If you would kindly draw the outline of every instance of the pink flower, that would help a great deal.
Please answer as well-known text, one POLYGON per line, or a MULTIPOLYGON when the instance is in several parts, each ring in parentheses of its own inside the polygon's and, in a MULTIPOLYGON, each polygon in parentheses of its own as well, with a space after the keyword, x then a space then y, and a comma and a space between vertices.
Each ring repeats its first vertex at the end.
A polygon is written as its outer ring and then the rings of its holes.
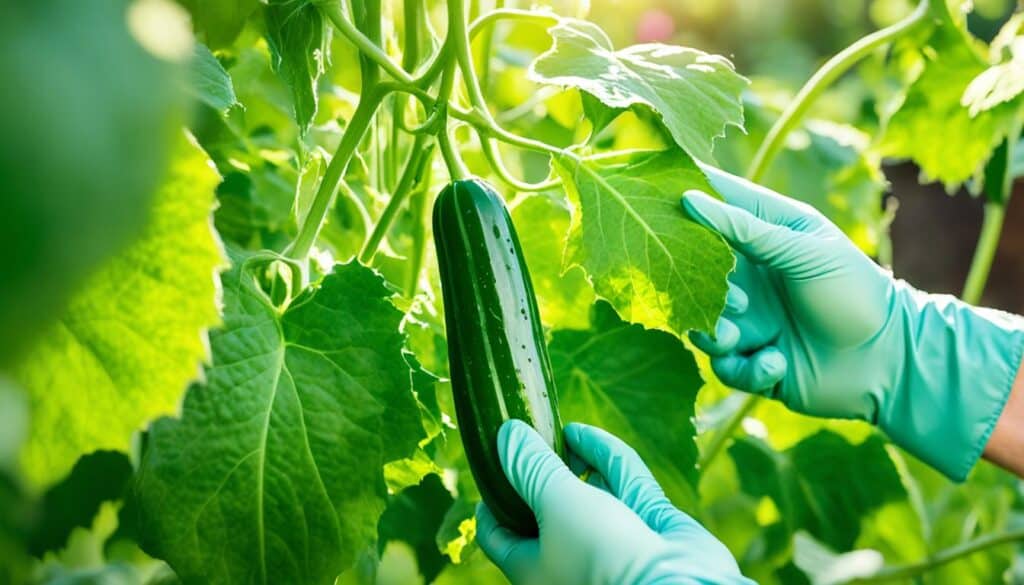
POLYGON ((673 16, 664 10, 656 9, 650 9, 642 15, 637 25, 636 32, 637 41, 641 43, 664 42, 670 40, 674 34, 675 30, 675 24, 673 16))

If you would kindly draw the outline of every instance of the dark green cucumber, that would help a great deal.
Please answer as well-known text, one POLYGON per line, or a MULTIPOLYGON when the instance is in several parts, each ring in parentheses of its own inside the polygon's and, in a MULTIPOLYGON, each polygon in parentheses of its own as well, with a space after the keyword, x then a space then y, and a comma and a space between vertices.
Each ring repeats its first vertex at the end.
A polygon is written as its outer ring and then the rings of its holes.
POLYGON ((531 424, 564 461, 565 455, 556 392, 533 288, 514 226, 502 199, 485 181, 464 179, 448 185, 437 197, 433 212, 433 226, 443 293, 451 378, 458 424, 469 465, 485 503, 501 524, 523 535, 536 535, 538 526, 532 513, 507 480, 500 463, 496 439, 499 428, 506 420, 519 419, 531 424))

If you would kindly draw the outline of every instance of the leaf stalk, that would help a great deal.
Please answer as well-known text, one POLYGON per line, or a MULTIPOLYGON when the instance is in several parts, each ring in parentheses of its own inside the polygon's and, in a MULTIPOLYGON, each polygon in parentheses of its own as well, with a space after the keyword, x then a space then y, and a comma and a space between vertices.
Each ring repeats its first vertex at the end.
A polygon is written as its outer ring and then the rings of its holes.
POLYGON ((1024 529, 1019 529, 1002 533, 985 535, 970 541, 940 551, 918 562, 882 568, 876 575, 851 581, 859 584, 884 582, 911 579, 957 560, 994 547, 1024 540, 1024 529))

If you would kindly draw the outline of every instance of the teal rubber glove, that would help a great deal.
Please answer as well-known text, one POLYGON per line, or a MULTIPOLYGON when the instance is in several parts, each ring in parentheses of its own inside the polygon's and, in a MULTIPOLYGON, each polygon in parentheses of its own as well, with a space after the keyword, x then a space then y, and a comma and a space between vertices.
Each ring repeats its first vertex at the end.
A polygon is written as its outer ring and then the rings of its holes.
POLYGON ((477 508, 477 539, 482 549, 514 585, 527 584, 589 585, 678 584, 753 584, 742 576, 730 552, 696 521, 673 506, 636 452, 619 439, 598 428, 580 424, 567 425, 564 432, 568 447, 593 470, 586 483, 577 477, 530 426, 515 420, 504 423, 498 434, 499 454, 507 477, 538 518, 539 536, 529 540, 499 525, 483 503, 477 508))
POLYGON ((712 367, 724 384, 778 399, 792 410, 816 416, 862 419, 878 425, 897 444, 955 480, 962 481, 979 458, 1010 393, 1024 350, 1024 319, 992 310, 973 308, 947 295, 928 295, 893 277, 861 252, 835 225, 809 206, 710 167, 704 167, 714 187, 725 197, 725 203, 697 191, 684 194, 683 207, 694 220, 719 233, 737 252, 737 268, 730 278, 733 297, 747 297, 730 304, 717 326, 715 338, 700 333, 691 336, 696 345, 712 356, 712 367))

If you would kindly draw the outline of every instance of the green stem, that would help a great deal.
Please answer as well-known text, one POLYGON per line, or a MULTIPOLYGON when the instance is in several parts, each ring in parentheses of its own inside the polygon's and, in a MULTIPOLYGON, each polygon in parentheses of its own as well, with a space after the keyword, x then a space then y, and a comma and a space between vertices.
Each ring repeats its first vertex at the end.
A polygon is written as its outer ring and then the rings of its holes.
MULTIPOLYGON (((440 122, 437 118, 441 113, 468 124, 484 137, 492 137, 513 146, 553 156, 574 156, 571 152, 545 143, 516 135, 504 129, 494 119, 489 119, 477 112, 463 109, 452 103, 444 103, 450 98, 454 76, 454 72, 450 75, 444 75, 442 79, 442 88, 437 98, 432 97, 419 87, 390 82, 382 82, 377 88, 382 91, 407 93, 414 96, 426 109, 434 111, 429 121, 409 131, 413 133, 424 131, 428 123, 440 122)), ((620 155, 622 151, 608 153, 614 155, 620 155)), ((449 65, 455 64, 450 60, 449 65)))
POLYGON ((473 63, 465 15, 465 5, 464 0, 448 0, 449 26, 448 34, 451 43, 450 47, 454 54, 455 59, 462 74, 472 108, 489 118, 489 111, 473 63))
POLYGON ((464 15, 464 0, 447 0, 450 19, 449 30, 450 47, 464 79, 472 111, 464 119, 476 129, 484 146, 485 153, 492 168, 500 178, 514 187, 533 191, 546 189, 555 184, 548 182, 534 185, 513 179, 502 161, 499 152, 487 141, 492 136, 510 144, 556 156, 564 155, 565 151, 540 142, 514 135, 501 127, 491 115, 477 75, 474 67, 472 53, 470 49, 470 37, 464 18, 452 18, 453 15, 464 15))
POLYGON ((414 84, 419 88, 427 88, 433 83, 442 72, 448 59, 447 42, 440 47, 425 65, 421 67, 422 72, 418 74, 414 80, 414 84))
POLYGON ((405 23, 402 65, 404 70, 414 70, 419 64, 421 39, 420 35, 422 18, 422 0, 403 0, 403 12, 405 23))
POLYGON ((985 205, 983 225, 981 231, 962 295, 962 300, 971 304, 978 304, 981 300, 999 243, 1005 218, 1005 207, 1003 203, 995 202, 990 202, 985 205))
POLYGON ((550 179, 537 183, 530 183, 522 181, 514 177, 504 164, 497 146, 492 139, 481 136, 481 146, 486 159, 498 178, 515 190, 526 192, 537 192, 556 187, 561 184, 561 180, 557 178, 550 179))
POLYGON ((442 155, 449 173, 451 181, 463 180, 469 178, 471 174, 466 167, 464 163, 452 144, 447 128, 444 128, 437 136, 438 143, 440 147, 442 155))
POLYGON ((469 28, 469 37, 471 40, 500 20, 509 20, 530 21, 545 25, 553 25, 558 23, 559 17, 552 13, 548 13, 517 9, 499 8, 488 13, 473 21, 469 28))
POLYGON ((415 82, 412 76, 393 61, 373 39, 360 31, 350 19, 346 17, 347 2, 343 6, 342 1, 334 0, 313 2, 320 10, 344 36, 358 48, 361 55, 371 60, 397 81, 410 84, 415 82))
POLYGON ((419 188, 415 190, 411 197, 409 206, 414 222, 410 232, 412 244, 409 256, 410 261, 405 284, 405 294, 407 298, 412 298, 418 291, 420 276, 426 255, 427 227, 431 219, 431 212, 429 190, 432 183, 431 179, 433 164, 426 164, 424 168, 424 174, 419 184, 419 188))
POLYGON ((990 273, 1005 221, 1006 208, 1011 198, 1015 178, 1011 168, 1015 155, 1016 144, 1020 137, 1024 121, 1017 120, 1006 137, 1005 142, 996 152, 986 168, 985 179, 985 193, 987 201, 984 210, 983 224, 961 298, 966 302, 975 305, 980 302, 990 273), (988 172, 990 168, 1002 169, 995 177, 988 172))
POLYGON ((929 0, 921 0, 913 12, 905 18, 890 26, 877 31, 860 39, 833 57, 820 68, 802 88, 770 130, 757 152, 747 173, 747 178, 754 182, 761 180, 766 170, 783 145, 790 132, 798 126, 809 109, 821 94, 853 66, 878 48, 913 30, 920 24, 926 22, 929 15, 929 0))
MULTIPOLYGON (((404 118, 408 96, 404 94, 393 94, 392 99, 392 114, 390 118, 390 125, 391 135, 389 141, 389 147, 392 152, 392 168, 399 169, 399 162, 407 155, 408 143, 403 142, 401 132, 405 125, 399 122, 400 118, 404 118)), ((395 189, 395 177, 391 176, 392 186, 395 189)))
MULTIPOLYGON (((356 27, 376 46, 383 46, 382 7, 382 0, 360 0, 353 12, 356 27)), ((386 187, 383 178, 385 174, 384 164, 385 160, 385 153, 381 147, 382 139, 381 131, 382 123, 379 109, 372 122, 366 151, 369 165, 369 175, 372 187, 379 191, 385 191, 386 187)), ((359 60, 362 87, 373 87, 380 82, 381 69, 378 63, 365 54, 360 53, 359 60)), ((382 104, 385 98, 381 97, 382 104)))
POLYGON ((743 404, 739 408, 714 435, 710 443, 699 459, 699 468, 704 472, 724 449, 745 418, 750 414, 757 405, 760 397, 755 395, 750 395, 745 397, 743 404))
POLYGON ((854 580, 855 583, 874 583, 898 580, 906 580, 926 573, 946 564, 996 546, 1024 540, 1024 529, 1005 532, 1001 534, 990 534, 956 546, 940 551, 929 557, 920 561, 908 564, 889 567, 881 569, 878 573, 870 577, 854 580))
MULTIPOLYGON (((482 88, 489 88, 491 69, 491 54, 494 36, 494 28, 490 27, 485 29, 479 45, 479 49, 477 53, 480 66, 479 77, 482 88)), ((495 11, 500 10, 504 8, 504 0, 495 0, 495 11)), ((468 32, 470 42, 472 43, 473 37, 472 31, 468 32)), ((476 17, 473 22, 479 21, 476 17)))
POLYGON ((428 138, 424 135, 418 135, 415 140, 404 170, 392 196, 366 242, 359 256, 360 261, 368 265, 376 253, 381 242, 391 226, 396 216, 417 186, 423 174, 424 165, 429 163, 433 153, 433 145, 428 144, 428 138))
POLYGON ((463 120, 471 125, 480 132, 487 136, 492 136, 505 143, 525 149, 546 154, 557 157, 575 155, 569 151, 538 141, 516 135, 504 129, 492 119, 481 117, 474 112, 468 113, 459 112, 452 115, 463 120))
MULTIPOLYGON (((422 11, 423 7, 422 0, 403 0, 403 12, 404 24, 403 39, 402 68, 407 71, 414 71, 420 62, 422 11)), ((397 169, 397 161, 402 159, 404 154, 401 143, 400 131, 407 130, 404 119, 409 97, 403 93, 396 93, 392 98, 391 135, 389 147, 392 154, 392 163, 397 169)))
POLYGON ((317 237, 340 182, 357 148, 373 119, 383 97, 382 93, 373 89, 364 88, 360 101, 347 127, 336 152, 329 164, 321 181, 309 211, 296 239, 288 252, 289 256, 304 262, 317 237))

